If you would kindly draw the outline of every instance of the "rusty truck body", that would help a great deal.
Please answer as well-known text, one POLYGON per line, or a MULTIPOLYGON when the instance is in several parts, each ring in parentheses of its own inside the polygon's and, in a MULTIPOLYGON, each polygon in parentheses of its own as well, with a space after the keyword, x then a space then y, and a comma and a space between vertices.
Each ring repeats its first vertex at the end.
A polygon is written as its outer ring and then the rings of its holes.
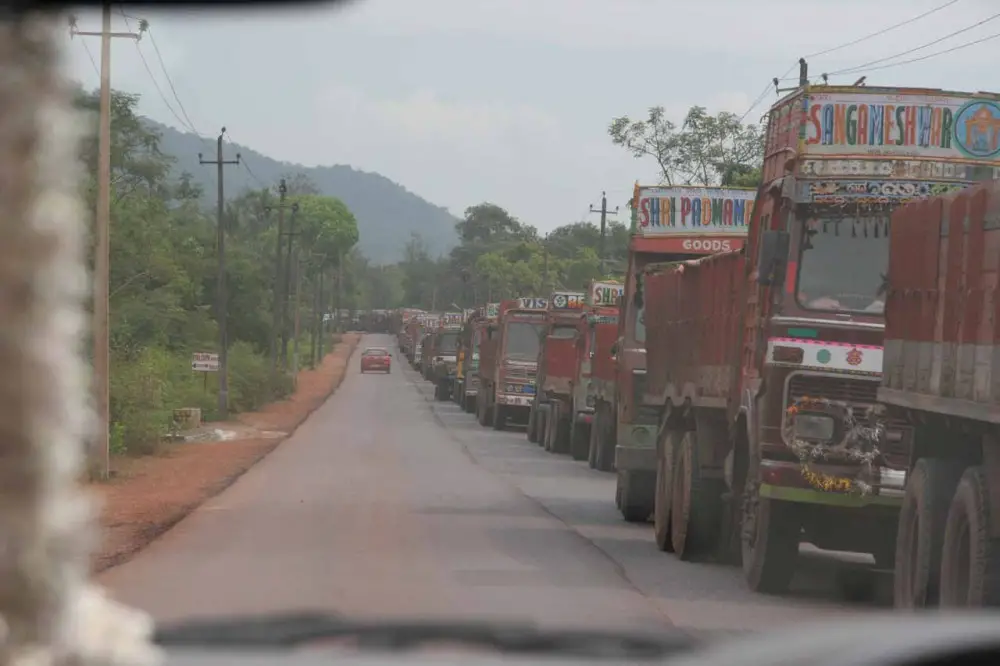
POLYGON ((783 592, 795 572, 801 542, 823 549, 869 553, 883 569, 895 563, 897 519, 912 449, 912 428, 903 419, 878 417, 877 392, 882 380, 885 294, 890 253, 890 214, 897 206, 940 192, 962 189, 984 175, 976 160, 955 147, 956 118, 975 95, 895 88, 804 86, 777 102, 768 115, 762 185, 757 192, 745 251, 647 268, 641 301, 650 305, 648 375, 644 403, 660 406, 654 510, 654 537, 660 548, 688 560, 719 556, 741 562, 748 587, 759 592, 783 592))
POLYGON ((550 296, 537 359, 536 391, 529 409, 527 435, 529 441, 537 442, 548 451, 556 453, 568 453, 573 419, 573 385, 576 378, 576 365, 579 314, 585 305, 586 293, 557 291, 550 296))
POLYGON ((534 396, 538 351, 541 344, 540 335, 544 327, 548 303, 548 299, 527 297, 501 301, 497 321, 488 325, 485 329, 492 348, 489 359, 480 354, 480 385, 477 403, 477 414, 481 425, 491 424, 495 430, 504 430, 509 420, 515 420, 526 423, 534 396))
MULTIPOLYGON (((914 432, 914 446, 906 467, 908 474, 898 524, 895 554, 894 602, 897 607, 916 608, 939 605, 953 607, 1000 606, 1000 446, 1000 185, 994 182, 906 206, 892 216, 890 239, 891 245, 882 382, 878 394, 886 424, 902 420, 914 432)), ((1000 105, 984 101, 965 113, 973 119, 993 120, 993 144, 975 145, 971 133, 964 135, 970 150, 979 148, 988 164, 998 169, 997 127, 1000 122, 1000 105)))
POLYGON ((616 503, 624 518, 631 522, 645 522, 653 510, 657 459, 656 444, 662 404, 646 400, 646 309, 643 297, 643 277, 646 266, 660 262, 686 259, 743 248, 746 237, 755 191, 741 188, 670 187, 640 187, 637 183, 631 204, 633 219, 632 232, 617 341, 613 349, 616 362, 614 394, 602 396, 596 404, 593 429, 598 438, 598 459, 606 470, 612 459, 617 474, 616 503))

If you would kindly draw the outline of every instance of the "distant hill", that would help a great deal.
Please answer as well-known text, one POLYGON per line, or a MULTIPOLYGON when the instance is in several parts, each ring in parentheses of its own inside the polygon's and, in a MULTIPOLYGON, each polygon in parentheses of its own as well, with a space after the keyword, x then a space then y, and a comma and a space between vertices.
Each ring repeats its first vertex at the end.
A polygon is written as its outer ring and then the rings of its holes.
MULTIPOLYGON (((345 202, 358 220, 361 251, 375 263, 387 263, 399 260, 412 231, 420 234, 433 254, 444 254, 458 242, 454 226, 458 220, 443 207, 436 206, 381 175, 357 170, 345 165, 310 167, 275 160, 236 143, 227 160, 238 150, 247 162, 254 175, 265 184, 276 183, 281 176, 298 172, 305 174, 324 195, 334 196, 345 202)), ((182 132, 147 119, 148 124, 162 134, 161 151, 178 159, 174 167, 178 176, 183 170, 191 173, 194 181, 204 189, 207 204, 215 205, 216 173, 214 169, 197 166, 197 153, 204 153, 205 159, 214 159, 214 146, 193 134, 182 132)), ((262 186, 243 168, 227 168, 225 183, 227 198, 238 195, 248 189, 258 189, 262 186)))

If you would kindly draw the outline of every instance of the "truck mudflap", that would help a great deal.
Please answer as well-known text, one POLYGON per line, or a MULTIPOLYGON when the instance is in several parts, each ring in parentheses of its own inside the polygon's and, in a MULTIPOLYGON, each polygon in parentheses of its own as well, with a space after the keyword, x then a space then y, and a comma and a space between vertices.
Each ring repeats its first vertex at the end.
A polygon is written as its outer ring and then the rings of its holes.
POLYGON ((853 490, 856 486, 857 468, 837 465, 811 465, 813 479, 807 478, 798 462, 765 460, 760 463, 760 496, 779 501, 847 508, 859 508, 871 506, 901 507, 903 500, 906 476, 904 471, 880 467, 877 480, 864 492, 853 490))
POLYGON ((659 415, 655 408, 642 407, 638 416, 639 422, 627 423, 618 421, 615 454, 615 466, 618 471, 644 471, 655 472, 657 468, 657 456, 656 445, 659 426, 659 415))

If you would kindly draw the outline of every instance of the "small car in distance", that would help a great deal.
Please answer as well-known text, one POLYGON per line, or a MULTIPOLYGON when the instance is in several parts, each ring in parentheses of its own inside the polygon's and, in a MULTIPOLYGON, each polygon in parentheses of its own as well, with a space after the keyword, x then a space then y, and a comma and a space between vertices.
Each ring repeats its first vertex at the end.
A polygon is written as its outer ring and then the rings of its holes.
POLYGON ((369 347, 364 350, 361 359, 361 374, 371 371, 375 371, 391 373, 391 359, 389 350, 381 347, 369 347))

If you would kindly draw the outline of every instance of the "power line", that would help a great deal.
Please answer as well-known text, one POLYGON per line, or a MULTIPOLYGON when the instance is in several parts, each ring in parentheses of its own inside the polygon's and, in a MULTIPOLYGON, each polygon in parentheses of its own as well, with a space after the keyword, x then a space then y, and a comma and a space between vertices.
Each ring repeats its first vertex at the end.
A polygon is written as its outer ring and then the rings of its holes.
POLYGON ((87 55, 92 65, 95 72, 100 79, 100 72, 95 59, 92 53, 87 45, 85 41, 81 40, 79 43, 83 46, 83 48, 87 55))
MULTIPOLYGON (((740 124, 761 102, 770 90, 773 84, 773 81, 769 81, 762 91, 746 111, 740 116, 739 120, 740 124)), ((781 77, 777 78, 782 81, 799 63, 796 60, 781 77)))
POLYGON ((901 57, 929 47, 985 24, 1000 17, 1000 13, 997 13, 966 27, 953 32, 940 38, 894 55, 867 62, 860 65, 847 68, 827 73, 827 76, 852 73, 857 73, 862 70, 871 66, 901 57))
MULTIPOLYGON (((244 155, 241 159, 240 163, 251 177, 255 181, 264 189, 269 189, 269 186, 254 173, 244 155)), ((227 138, 233 147, 238 147, 232 138, 230 133, 227 132, 227 138)))
POLYGON ((959 0, 951 0, 921 14, 893 25, 835 47, 809 54, 802 57, 811 58, 828 54, 884 34, 903 26, 910 24, 944 9, 959 2, 959 0))
MULTIPOLYGON (((157 81, 137 41, 135 46, 140 59, 156 90, 165 106, 177 120, 183 128, 192 129, 180 116, 173 108, 157 81)), ((126 24, 127 29, 131 31, 131 26, 127 16, 122 9, 121 14, 126 24)), ((139 26, 142 27, 142 22, 139 26)))
POLYGON ((849 73, 857 74, 905 65, 926 60, 970 47, 985 42, 1000 38, 1000 33, 993 34, 973 41, 960 44, 954 47, 922 56, 901 61, 877 66, 858 71, 853 71, 849 73))
POLYGON ((159 50, 152 32, 147 29, 151 43, 165 77, 181 112, 187 120, 190 127, 199 135, 185 108, 177 93, 176 89, 168 72, 161 54, 159 50))

